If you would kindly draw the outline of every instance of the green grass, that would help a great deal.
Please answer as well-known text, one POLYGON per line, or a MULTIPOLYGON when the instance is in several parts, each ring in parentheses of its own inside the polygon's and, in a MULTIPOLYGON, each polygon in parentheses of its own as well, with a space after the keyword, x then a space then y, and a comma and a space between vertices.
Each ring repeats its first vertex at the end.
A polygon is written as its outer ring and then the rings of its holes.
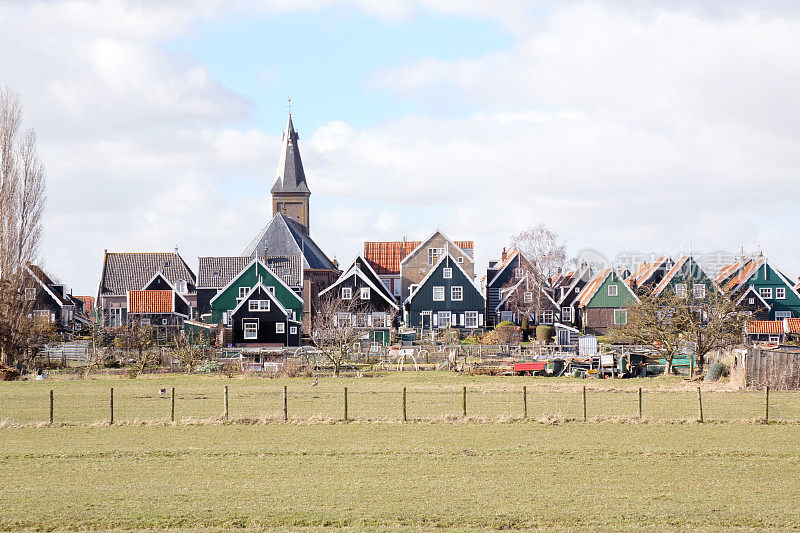
POLYGON ((10 428, 0 429, 0 529, 193 528, 339 528, 385 530, 502 528, 599 529, 788 529, 800 526, 800 484, 799 425, 738 424, 654 424, 576 423, 549 425, 517 422, 492 424, 360 423, 321 424, 10 428))
MULTIPOLYGON (((109 420, 109 388, 115 387, 115 421, 167 420, 170 415, 170 388, 176 388, 176 417, 181 420, 205 420, 219 417, 223 411, 223 387, 229 386, 229 416, 234 419, 281 419, 283 386, 289 387, 289 416, 294 419, 335 420, 343 417, 343 387, 348 386, 349 417, 353 419, 398 420, 402 415, 402 388, 407 387, 407 417, 416 420, 442 420, 462 417, 462 386, 468 389, 468 415, 475 420, 507 420, 521 417, 523 413, 522 386, 528 389, 528 413, 530 418, 582 419, 582 387, 587 386, 588 418, 625 418, 638 416, 637 387, 643 388, 643 409, 645 418, 652 420, 694 420, 698 415, 696 384, 677 378, 657 378, 621 380, 471 376, 439 372, 404 372, 364 378, 322 378, 316 387, 310 387, 311 379, 226 378, 217 376, 158 375, 134 379, 98 376, 85 381, 65 379, 0 383, 0 425, 32 425, 46 422, 49 417, 48 390, 55 390, 54 422, 58 424, 89 424, 109 420), (163 395, 158 392, 162 387, 168 391, 163 395)), ((704 417, 710 421, 756 420, 764 415, 764 401, 762 392, 727 390, 725 385, 703 385, 704 417)), ((771 392, 770 414, 771 420, 800 421, 800 395, 796 392, 771 392)))

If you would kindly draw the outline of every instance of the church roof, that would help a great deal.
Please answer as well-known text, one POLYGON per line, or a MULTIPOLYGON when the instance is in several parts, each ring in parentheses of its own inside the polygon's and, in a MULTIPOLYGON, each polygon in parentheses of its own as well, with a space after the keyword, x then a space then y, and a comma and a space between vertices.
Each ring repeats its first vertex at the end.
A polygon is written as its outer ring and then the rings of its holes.
POLYGON ((267 225, 256 237, 244 251, 242 255, 254 257, 303 255, 303 269, 324 269, 337 270, 331 261, 297 222, 278 212, 267 225))
POLYGON ((276 174, 276 180, 271 190, 272 193, 302 193, 311 194, 307 185, 298 145, 298 135, 293 126, 291 114, 290 113, 285 131, 282 137, 282 148, 276 174))

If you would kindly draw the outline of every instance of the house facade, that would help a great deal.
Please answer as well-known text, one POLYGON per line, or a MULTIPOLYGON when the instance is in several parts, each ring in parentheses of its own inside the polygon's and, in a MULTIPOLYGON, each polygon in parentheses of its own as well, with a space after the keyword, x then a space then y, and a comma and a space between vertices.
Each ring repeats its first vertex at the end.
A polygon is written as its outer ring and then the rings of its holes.
POLYGON ((621 280, 616 272, 611 269, 605 269, 596 275, 586 287, 582 290, 576 303, 577 308, 581 315, 582 330, 587 334, 604 335, 608 334, 615 325, 623 325, 627 323, 627 307, 639 300, 627 283, 621 280))
POLYGON ((54 325, 57 331, 64 333, 72 333, 77 332, 88 325, 89 321, 83 309, 84 305, 83 301, 73 296, 65 284, 56 281, 40 267, 34 264, 29 263, 25 265, 24 298, 29 303, 31 316, 37 318, 54 325))
POLYGON ((192 306, 183 294, 177 291, 162 273, 158 272, 141 290, 128 290, 126 303, 127 317, 126 322, 138 325, 148 325, 156 328, 160 338, 167 338, 176 334, 183 329, 184 321, 189 319, 192 313, 192 306))
POLYGON ((294 318, 295 312, 285 308, 273 290, 274 286, 267 286, 258 280, 239 300, 238 304, 232 309, 227 319, 228 326, 231 330, 231 335, 233 347, 294 347, 299 346, 302 333, 302 326, 300 321, 294 318))
POLYGON ((800 318, 800 295, 791 281, 777 268, 768 262, 764 256, 760 255, 753 258, 741 258, 736 262, 723 268, 715 279, 725 294, 736 301, 746 305, 754 305, 757 309, 763 305, 767 307, 769 320, 782 320, 786 318, 800 318))
POLYGON ((441 329, 450 327, 468 330, 474 330, 485 327, 485 299, 469 274, 455 256, 446 252, 420 282, 414 285, 411 293, 404 303, 405 324, 409 327, 427 329, 437 328, 441 329))

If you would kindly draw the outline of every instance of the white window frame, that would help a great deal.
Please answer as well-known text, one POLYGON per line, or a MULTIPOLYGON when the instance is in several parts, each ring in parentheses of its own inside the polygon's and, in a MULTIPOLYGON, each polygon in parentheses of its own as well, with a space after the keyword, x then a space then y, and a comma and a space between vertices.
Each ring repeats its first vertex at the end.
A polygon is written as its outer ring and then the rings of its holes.
POLYGON ((755 298, 751 297, 749 298, 748 299, 748 304, 750 305, 754 305, 755 303, 755 298))
POLYGON ((693 286, 693 295, 695 299, 704 299, 707 293, 707 289, 705 284, 700 284, 693 286))
POLYGON ((463 287, 461 286, 451 286, 451 301, 463 301, 463 287))
POLYGON ((479 315, 478 311, 465 311, 465 320, 464 327, 467 328, 473 329, 478 327, 479 315))
POLYGON ((49 322, 50 312, 49 310, 35 310, 33 311, 32 312, 32 317, 35 318, 47 318, 49 322))
POLYGON ((26 288, 25 291, 25 298, 27 301, 31 301, 35 300, 36 296, 36 289, 34 288, 26 288))
POLYGON ((372 321, 373 327, 388 327, 388 315, 384 312, 372 312, 372 321))
POLYGON ((161 323, 163 325, 168 325, 168 319, 166 318, 162 318, 161 323))
POLYGON ((275 290, 276 290, 274 286, 268 286, 267 288, 266 286, 267 292, 268 292, 272 295, 275 295, 275 290))
POLYGON ((520 279, 523 275, 524 269, 520 267, 518 267, 514 269, 514 278, 520 279))
POLYGON ((551 310, 544 310, 540 312, 540 324, 550 325, 554 323, 554 312, 551 310))
POLYGON ((452 279, 453 268, 449 267, 445 267, 444 269, 443 267, 443 279, 452 279))
POLYGON ((353 292, 351 287, 342 287, 341 292, 341 298, 344 300, 351 300, 352 298, 352 292, 353 292))
POLYGON ((513 322, 514 317, 514 313, 510 311, 501 311, 500 314, 500 322, 509 321, 509 322, 513 322))
POLYGON ((464 260, 465 259, 461 256, 460 255, 457 259, 457 263, 462 264, 463 264, 464 260))
POLYGON ((109 327, 118 327, 122 325, 123 313, 122 307, 115 307, 109 309, 109 327))
POLYGON ((247 296, 250 290, 250 288, 245 286, 240 286, 238 289, 239 294, 238 299, 242 299, 247 296))
POLYGON ((526 303, 531 303, 533 300, 533 296, 532 291, 525 291, 523 295, 523 302, 526 303))
POLYGON ((370 288, 368 287, 361 287, 360 290, 360 299, 363 300, 370 300, 370 288))
POLYGON ((276 322, 276 333, 281 334, 285 333, 285 323, 283 322, 276 322))
POLYGON ((768 340, 769 343, 774 344, 779 344, 780 342, 780 335, 769 335, 768 340))
POLYGON ((619 293, 619 289, 617 285, 613 284, 608 286, 607 291, 609 297, 617 297, 619 293))
POLYGON ((445 301, 445 286, 433 286, 432 291, 432 301, 445 301))
POLYGON ((290 326, 290 335, 296 335, 297 333, 297 326, 290 326))
POLYGON ((349 327, 352 323, 352 314, 345 312, 339 312, 336 316, 336 323, 337 327, 349 327))
POLYGON ((186 294, 188 291, 188 285, 186 281, 182 279, 179 279, 176 283, 176 289, 178 293, 182 294, 186 294))
POLYGON ((451 325, 452 319, 452 315, 450 311, 439 311, 436 313, 437 319, 437 325, 439 329, 445 329, 451 325))
POLYGON ((245 319, 242 326, 243 330, 243 336, 244 340, 258 340, 258 328, 259 324, 257 320, 249 319, 245 319))
POLYGON ((775 320, 782 320, 785 318, 792 318, 792 313, 789 309, 789 311, 775 311, 775 320))
POLYGON ((764 299, 772 299, 772 296, 773 292, 772 287, 760 287, 758 290, 759 296, 764 299))
POLYGON ((683 299, 687 298, 688 294, 687 284, 683 283, 677 283, 675 286, 675 292, 677 297, 683 299))
POLYGON ((248 310, 252 312, 266 312, 270 310, 270 300, 257 300, 253 299, 248 302, 248 310))
POLYGON ((561 320, 564 322, 572 322, 572 308, 570 307, 562 307, 562 313, 561 320))
POLYGON ((440 248, 428 247, 428 264, 433 265, 437 264, 445 252, 444 248, 440 248))
POLYGON ((627 309, 614 309, 613 322, 614 325, 623 325, 627 324, 627 309), (617 317, 617 313, 624 313, 624 318, 622 322, 618 321, 617 317))
POLYGON ((776 287, 775 290, 775 299, 785 299, 786 297, 786 288, 784 287, 776 287))

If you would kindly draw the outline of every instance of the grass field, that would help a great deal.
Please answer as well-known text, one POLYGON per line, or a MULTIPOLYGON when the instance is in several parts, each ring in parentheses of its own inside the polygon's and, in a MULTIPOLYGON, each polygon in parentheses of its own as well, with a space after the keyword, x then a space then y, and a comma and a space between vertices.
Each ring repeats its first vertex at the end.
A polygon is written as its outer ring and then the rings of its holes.
POLYGON ((99 427, 11 428, 0 429, 0 529, 276 528, 293 529, 333 527, 353 530, 510 529, 539 527, 562 530, 671 529, 788 529, 800 527, 800 482, 800 425, 571 423, 550 425, 518 422, 490 424, 366 423, 207 425, 99 427))
MULTIPOLYGON (((407 387, 407 415, 410 420, 446 420, 462 417, 462 387, 468 387, 467 412, 472 420, 504 421, 523 416, 523 385, 527 387, 528 418, 583 419, 582 388, 587 387, 588 418, 594 419, 638 417, 637 388, 643 388, 643 415, 648 420, 695 420, 698 416, 697 385, 678 378, 654 378, 627 380, 469 376, 442 372, 406 372, 366 378, 324 378, 313 388, 310 379, 225 378, 218 376, 157 375, 135 379, 97 376, 88 380, 61 379, 0 383, 0 425, 33 425, 47 422, 49 417, 49 390, 54 390, 54 423, 59 424, 90 424, 109 420, 109 388, 114 387, 115 421, 119 423, 150 420, 168 420, 170 416, 170 390, 176 388, 176 418, 183 421, 210 420, 223 413, 223 388, 229 387, 229 415, 231 419, 283 419, 283 387, 288 386, 289 417, 293 419, 328 421, 343 418, 343 388, 348 386, 348 415, 351 420, 399 420, 402 416, 402 388, 407 387)), ((724 385, 703 385, 703 408, 706 421, 756 420, 764 416, 764 394, 756 391, 731 391, 724 385)), ((770 394, 770 420, 800 421, 800 393, 775 391, 770 394)))

